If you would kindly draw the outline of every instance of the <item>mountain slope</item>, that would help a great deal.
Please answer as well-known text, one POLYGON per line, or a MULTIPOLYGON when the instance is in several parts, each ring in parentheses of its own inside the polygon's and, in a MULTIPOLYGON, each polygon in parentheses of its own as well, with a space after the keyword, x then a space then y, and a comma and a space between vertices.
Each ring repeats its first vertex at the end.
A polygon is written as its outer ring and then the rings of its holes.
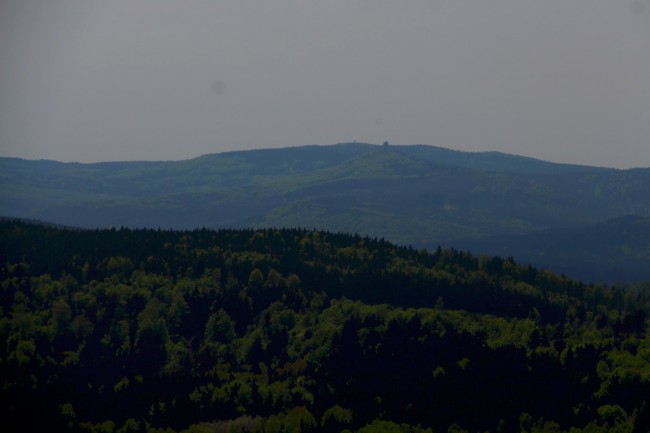
POLYGON ((389 239, 400 242, 412 242, 423 238, 432 243, 457 238, 478 237, 599 221, 625 214, 648 214, 650 209, 650 197, 644 189, 650 181, 650 170, 616 170, 556 164, 499 154, 470 154, 426 146, 375 146, 345 145, 264 150, 208 155, 187 161, 80 164, 0 159, 0 209, 4 215, 41 219, 84 227, 105 226, 215 227, 248 225, 311 226, 328 222, 327 229, 383 236, 382 225, 396 227, 389 239))
POLYGON ((568 228, 544 230, 527 234, 512 236, 497 236, 479 240, 455 241, 454 247, 470 250, 478 254, 500 255, 517 257, 519 261, 531 263, 587 281, 595 281, 611 283, 621 283, 639 281, 650 281, 650 218, 644 217, 626 216, 591 225, 568 228))
POLYGON ((497 153, 466 153, 429 146, 376 146, 364 144, 342 144, 333 146, 311 146, 214 154, 179 162, 141 162, 85 164, 66 164, 49 161, 30 161, 0 158, 0 214, 42 220, 82 227, 159 227, 163 228, 230 227, 309 227, 381 237, 400 243, 432 247, 457 241, 524 234, 536 231, 594 224, 623 215, 650 215, 650 169, 619 170, 552 163, 497 153))
POLYGON ((472 432, 591 433, 648 431, 650 384, 650 303, 647 292, 586 285, 549 272, 495 257, 480 258, 454 250, 421 251, 365 237, 306 230, 71 230, 13 221, 0 221, 0 394, 3 431, 148 432, 216 433, 225 431, 292 432, 388 431, 397 433, 472 432))

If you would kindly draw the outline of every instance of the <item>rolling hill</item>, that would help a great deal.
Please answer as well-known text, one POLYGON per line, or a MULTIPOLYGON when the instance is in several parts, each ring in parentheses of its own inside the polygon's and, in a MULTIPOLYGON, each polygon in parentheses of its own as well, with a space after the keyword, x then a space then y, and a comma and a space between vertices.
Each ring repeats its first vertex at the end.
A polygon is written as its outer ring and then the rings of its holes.
POLYGON ((512 256, 522 261, 546 267, 584 281, 594 281, 612 283, 628 283, 636 281, 650 281, 650 217, 625 216, 603 222, 579 227, 543 230, 521 235, 501 236, 466 241, 458 240, 453 243, 455 247, 469 250, 478 254, 512 256))
POLYGON ((496 257, 481 257, 451 249, 428 252, 366 237, 302 229, 191 230, 187 231, 141 229, 72 230, 18 221, 0 221, 0 402, 3 432, 65 431, 83 433, 355 432, 434 433, 444 432, 565 433, 647 432, 650 427, 650 294, 647 289, 623 289, 584 284, 551 272, 496 257))
MULTIPOLYGON (((434 248, 438 245, 469 245, 473 241, 525 242, 524 236, 546 230, 572 230, 627 215, 650 216, 650 169, 623 170, 552 163, 495 152, 470 153, 429 146, 383 146, 350 143, 330 146, 314 146, 221 153, 175 162, 121 162, 86 164, 0 158, 0 213, 6 216, 37 219, 81 227, 144 227, 186 229, 196 228, 303 227, 381 237, 394 242, 434 248)), ((640 265, 650 268, 647 258, 643 258, 640 265)), ((621 246, 609 245, 603 248, 613 251, 621 246)), ((564 238, 573 239, 573 234, 564 231, 564 238)), ((595 280, 596 273, 585 276, 595 280)))

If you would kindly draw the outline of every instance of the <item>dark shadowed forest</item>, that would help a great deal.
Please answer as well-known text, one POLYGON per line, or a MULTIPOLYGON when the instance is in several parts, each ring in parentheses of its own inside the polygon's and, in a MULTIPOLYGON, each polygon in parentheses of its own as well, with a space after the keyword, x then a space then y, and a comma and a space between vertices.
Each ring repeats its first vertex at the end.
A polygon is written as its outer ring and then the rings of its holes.
POLYGON ((421 250, 397 246, 381 239, 309 230, 75 230, 15 221, 0 222, 0 415, 4 431, 141 432, 408 432, 645 433, 650 431, 650 293, 645 285, 621 287, 587 285, 540 268, 519 265, 511 258, 479 257, 454 249, 421 250))

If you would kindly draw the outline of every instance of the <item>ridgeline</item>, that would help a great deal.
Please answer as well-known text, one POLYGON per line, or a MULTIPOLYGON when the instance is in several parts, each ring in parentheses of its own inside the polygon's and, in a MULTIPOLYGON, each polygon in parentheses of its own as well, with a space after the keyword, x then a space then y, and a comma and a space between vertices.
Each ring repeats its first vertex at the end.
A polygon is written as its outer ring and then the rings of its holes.
POLYGON ((650 280, 650 251, 626 248, 627 239, 648 237, 650 224, 633 224, 625 229, 609 223, 607 241, 598 245, 599 254, 587 256, 581 252, 592 249, 581 241, 580 231, 623 217, 634 216, 647 219, 650 215, 650 169, 621 170, 552 163, 494 152, 474 153, 460 152, 432 146, 384 146, 346 144, 220 153, 177 162, 122 162, 85 164, 0 158, 0 214, 86 228, 122 227, 163 229, 301 227, 384 238, 398 244, 435 249, 439 244, 464 249, 477 245, 487 255, 504 255, 501 245, 515 245, 516 251, 504 253, 517 259, 563 272, 567 269, 576 271, 575 278, 611 283, 650 280), (573 239, 570 243, 551 244, 540 250, 537 238, 554 239, 573 239), (558 256, 561 251, 573 260, 570 266, 558 256))

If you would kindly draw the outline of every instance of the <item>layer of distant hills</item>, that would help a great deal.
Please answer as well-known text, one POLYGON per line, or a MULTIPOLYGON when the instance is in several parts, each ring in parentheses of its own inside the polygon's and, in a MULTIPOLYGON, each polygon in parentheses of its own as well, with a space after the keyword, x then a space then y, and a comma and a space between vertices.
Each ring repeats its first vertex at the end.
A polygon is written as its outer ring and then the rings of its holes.
POLYGON ((32 219, 85 228, 110 227, 194 228, 299 227, 360 234, 418 247, 450 246, 480 254, 495 254, 546 267, 586 281, 623 282, 650 280, 650 169, 616 169, 552 163, 495 152, 469 153, 422 145, 404 146, 349 143, 329 146, 312 146, 219 153, 176 162, 118 162, 87 164, 0 158, 0 215, 32 219))

